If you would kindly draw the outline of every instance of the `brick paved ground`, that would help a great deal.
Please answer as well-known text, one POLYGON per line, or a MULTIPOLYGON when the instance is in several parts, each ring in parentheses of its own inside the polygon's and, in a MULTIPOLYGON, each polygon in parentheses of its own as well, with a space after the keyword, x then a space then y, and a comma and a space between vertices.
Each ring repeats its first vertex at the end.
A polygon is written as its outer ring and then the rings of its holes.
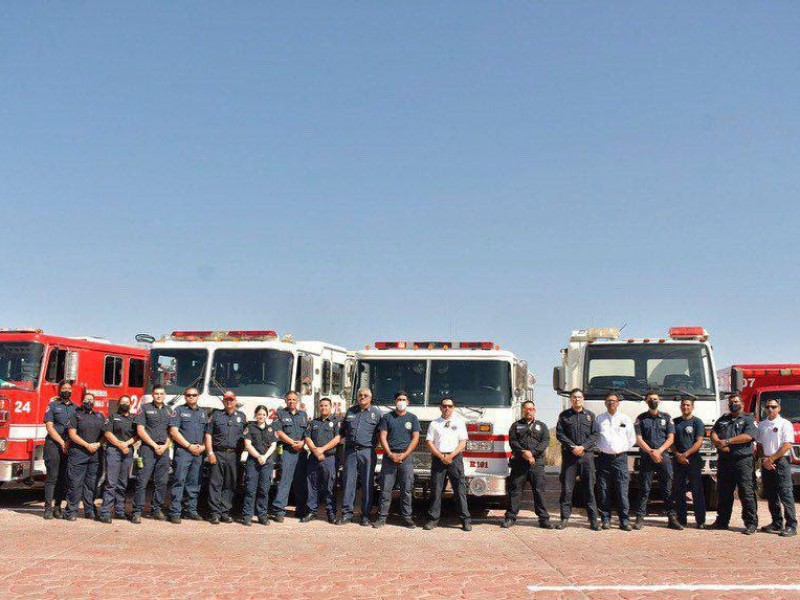
MULTIPOLYGON (((452 518, 436 531, 409 530, 390 525, 380 530, 352 525, 337 528, 320 521, 303 525, 288 517, 284 523, 245 528, 238 524, 211 526, 204 522, 185 522, 180 526, 146 520, 139 527, 123 521, 109 526, 80 519, 76 522, 45 521, 40 518, 41 492, 4 492, 0 501, 0 598, 113 598, 134 597, 185 598, 189 597, 319 599, 336 598, 650 598, 661 597, 704 598, 790 598, 786 591, 676 593, 594 592, 532 593, 527 585, 619 585, 692 583, 797 584, 800 578, 796 568, 800 538, 785 539, 761 533, 748 538, 736 532, 672 531, 665 528, 664 519, 653 517, 642 532, 590 532, 579 515, 565 532, 545 531, 529 526, 535 522, 527 519, 511 530, 499 529, 502 512, 493 510, 478 520, 472 533, 463 533, 452 518)), ((762 524, 769 520, 765 503, 759 505, 762 524)))

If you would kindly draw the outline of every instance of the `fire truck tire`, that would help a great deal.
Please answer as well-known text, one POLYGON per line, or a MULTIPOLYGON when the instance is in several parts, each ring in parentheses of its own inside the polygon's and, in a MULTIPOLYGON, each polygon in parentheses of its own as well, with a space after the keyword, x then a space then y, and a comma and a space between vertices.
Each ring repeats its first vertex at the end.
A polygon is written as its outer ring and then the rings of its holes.
POLYGON ((706 504, 706 509, 710 511, 716 511, 718 504, 718 488, 716 480, 710 477, 704 477, 704 492, 706 504))

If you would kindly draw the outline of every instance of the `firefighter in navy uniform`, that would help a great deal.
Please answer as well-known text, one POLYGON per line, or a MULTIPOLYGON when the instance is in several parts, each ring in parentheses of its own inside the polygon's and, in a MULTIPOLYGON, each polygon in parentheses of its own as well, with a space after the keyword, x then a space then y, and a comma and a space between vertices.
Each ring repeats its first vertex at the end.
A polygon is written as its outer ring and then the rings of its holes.
POLYGON ((178 407, 172 414, 169 424, 169 432, 175 446, 172 465, 173 477, 171 488, 171 501, 169 509, 169 521, 174 524, 180 524, 184 507, 186 518, 193 520, 201 520, 198 511, 198 501, 201 485, 201 471, 205 449, 204 441, 205 429, 208 422, 208 414, 205 409, 198 406, 199 391, 193 387, 185 390, 184 395, 185 404, 178 407))
POLYGON ((242 524, 249 527, 252 523, 254 513, 262 525, 269 525, 268 510, 268 499, 274 464, 273 459, 277 444, 277 439, 273 425, 267 425, 268 408, 260 404, 254 411, 255 420, 248 424, 244 432, 244 446, 248 455, 245 467, 245 493, 242 512, 242 524))
POLYGON ((571 514, 573 489, 578 476, 580 476, 582 489, 586 500, 587 512, 592 530, 599 531, 600 527, 594 490, 595 482, 595 468, 593 452, 597 442, 598 434, 595 428, 595 415, 590 411, 583 408, 584 396, 581 389, 573 389, 570 394, 571 408, 560 413, 557 424, 556 434, 562 448, 562 463, 560 477, 561 486, 560 505, 561 519, 556 528, 561 530, 566 527, 571 514))
POLYGON ((114 518, 125 519, 125 510, 126 494, 130 470, 133 462, 133 446, 138 440, 134 418, 130 415, 131 399, 128 395, 122 395, 118 401, 117 412, 106 419, 103 428, 106 445, 105 455, 106 465, 106 478, 99 520, 108 524, 112 522, 112 510, 114 518))
POLYGON ((275 431, 281 451, 280 463, 281 467, 281 477, 272 503, 271 512, 275 521, 279 523, 284 521, 286 507, 288 503, 290 491, 294 491, 295 501, 295 516, 301 517, 306 503, 307 482, 306 481, 307 455, 305 451, 305 430, 308 424, 308 417, 306 412, 298 408, 299 396, 297 392, 291 391, 285 395, 286 407, 278 410, 272 425, 275 431))
POLYGON ((209 483, 208 501, 211 514, 209 524, 232 523, 231 513, 238 478, 239 458, 243 441, 244 431, 247 426, 247 420, 244 413, 236 409, 236 395, 231 391, 226 391, 223 396, 224 409, 213 412, 206 426, 205 441, 207 454, 211 468, 209 483))
POLYGON ((733 507, 733 490, 737 487, 742 506, 742 516, 745 527, 744 535, 751 535, 756 532, 758 522, 757 507, 753 485, 754 462, 753 453, 753 442, 757 436, 757 430, 753 417, 743 412, 743 403, 739 394, 732 394, 728 400, 729 412, 718 419, 712 430, 711 438, 718 451, 718 504, 717 519, 710 528, 724 530, 728 529, 733 507))
POLYGON ((673 464, 674 468, 673 499, 678 520, 683 526, 687 527, 687 504, 686 499, 687 483, 689 484, 692 495, 695 519, 698 529, 705 529, 706 511, 702 473, 703 465, 703 460, 699 452, 703 442, 705 430, 704 422, 693 415, 694 399, 688 397, 681 400, 680 407, 682 415, 674 420, 675 431, 673 464))
POLYGON ((95 519, 95 494, 99 471, 101 443, 105 418, 102 414, 94 410, 94 395, 85 393, 82 402, 82 408, 73 414, 67 427, 67 431, 71 441, 67 458, 67 471, 68 483, 67 506, 63 517, 69 521, 76 521, 79 503, 82 496, 83 502, 84 516, 89 519, 95 519))
POLYGON ((540 527, 546 529, 553 529, 544 499, 545 485, 545 456, 550 440, 549 430, 544 423, 535 419, 536 409, 534 402, 529 400, 522 404, 523 418, 515 422, 509 430, 509 441, 512 452, 512 456, 509 462, 511 471, 508 480, 509 508, 505 515, 502 527, 509 528, 514 525, 520 508, 522 493, 526 482, 530 483, 533 492, 534 510, 538 518, 540 527))
POLYGON ((332 401, 328 398, 323 398, 319 401, 318 408, 319 416, 310 423, 305 432, 305 441, 311 453, 308 459, 307 468, 307 476, 308 484, 306 514, 300 521, 306 523, 317 518, 317 510, 321 500, 325 505, 328 523, 334 523, 336 516, 336 498, 335 493, 336 467, 336 448, 340 441, 340 422, 332 414, 332 401))
POLYGON ((45 505, 43 519, 62 518, 61 502, 66 498, 67 476, 67 453, 69 442, 66 429, 70 419, 77 409, 76 405, 71 401, 72 387, 69 382, 65 381, 59 385, 59 396, 51 400, 45 413, 44 421, 47 432, 43 451, 47 477, 44 487, 45 505))
POLYGON ((168 427, 173 411, 165 406, 166 392, 163 386, 157 385, 152 388, 153 403, 144 404, 136 417, 137 433, 142 442, 139 449, 139 455, 142 461, 142 466, 137 475, 131 523, 137 524, 141 523, 141 515, 144 508, 148 483, 153 480, 153 490, 150 505, 150 516, 156 520, 165 520, 162 510, 170 468, 168 427))
POLYGON ((666 511, 668 518, 668 527, 677 530, 683 530, 674 510, 672 493, 673 483, 672 461, 669 451, 674 441, 675 427, 669 414, 658 410, 660 398, 656 392, 651 391, 644 396, 649 410, 639 415, 634 424, 637 443, 640 449, 640 488, 634 529, 639 530, 643 528, 654 472, 657 476, 666 511))

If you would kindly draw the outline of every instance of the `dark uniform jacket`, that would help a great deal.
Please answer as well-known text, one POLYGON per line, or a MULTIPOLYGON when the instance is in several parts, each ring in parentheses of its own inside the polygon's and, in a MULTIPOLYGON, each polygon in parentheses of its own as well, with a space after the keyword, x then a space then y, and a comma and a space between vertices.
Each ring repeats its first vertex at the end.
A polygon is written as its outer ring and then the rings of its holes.
POLYGON ((549 429, 543 422, 536 420, 529 423, 523 418, 513 423, 509 431, 509 442, 512 452, 512 461, 522 461, 528 463, 523 457, 523 451, 530 450, 536 460, 536 465, 544 466, 543 458, 549 445, 550 437, 549 429))
POLYGON ((562 454, 572 456, 571 448, 578 446, 583 446, 587 453, 595 449, 599 433, 594 428, 595 414, 585 409, 580 412, 570 408, 560 413, 557 424, 556 435, 562 446, 562 454))

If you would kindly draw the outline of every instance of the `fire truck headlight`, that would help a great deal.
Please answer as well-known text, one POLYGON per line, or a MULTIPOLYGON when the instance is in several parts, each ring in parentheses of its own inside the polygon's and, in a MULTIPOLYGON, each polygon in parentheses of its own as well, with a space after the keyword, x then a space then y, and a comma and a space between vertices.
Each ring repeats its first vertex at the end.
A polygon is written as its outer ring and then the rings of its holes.
POLYGON ((466 448, 466 452, 492 452, 494 449, 494 442, 490 441, 467 441, 466 448))

